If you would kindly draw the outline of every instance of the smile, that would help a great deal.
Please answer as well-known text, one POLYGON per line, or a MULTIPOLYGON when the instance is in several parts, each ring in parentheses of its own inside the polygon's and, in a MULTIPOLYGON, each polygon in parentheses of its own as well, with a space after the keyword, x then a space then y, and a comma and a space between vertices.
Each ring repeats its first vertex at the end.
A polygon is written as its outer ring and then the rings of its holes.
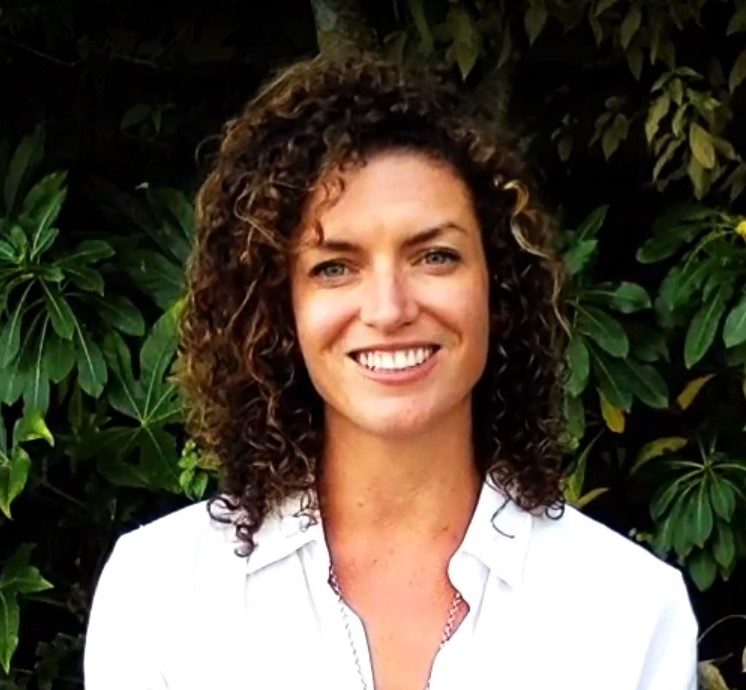
POLYGON ((364 350, 355 352, 350 355, 359 365, 370 371, 391 372, 411 370, 419 368, 433 356, 437 350, 438 346, 426 346, 397 350, 364 350))

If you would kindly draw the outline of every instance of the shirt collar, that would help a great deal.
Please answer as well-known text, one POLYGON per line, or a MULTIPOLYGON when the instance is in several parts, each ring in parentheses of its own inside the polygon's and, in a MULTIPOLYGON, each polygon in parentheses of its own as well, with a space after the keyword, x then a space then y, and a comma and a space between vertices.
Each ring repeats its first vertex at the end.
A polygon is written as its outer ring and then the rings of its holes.
POLYGON ((488 479, 482 486, 476 508, 462 543, 457 552, 470 554, 482 562, 494 574, 511 587, 518 587, 523 581, 524 568, 530 540, 533 518, 531 514, 518 506, 507 494, 497 487, 488 479))
MULTIPOLYGON (((532 515, 522 509, 504 493, 487 480, 482 486, 475 511, 464 538, 456 554, 467 553, 477 558, 509 586, 518 587, 522 581, 532 524, 532 515)), ((251 574, 294 553, 310 542, 324 539, 323 528, 319 519, 314 520, 306 515, 300 515, 301 495, 290 497, 278 510, 268 515, 255 535, 255 549, 247 560, 247 573, 251 574)))

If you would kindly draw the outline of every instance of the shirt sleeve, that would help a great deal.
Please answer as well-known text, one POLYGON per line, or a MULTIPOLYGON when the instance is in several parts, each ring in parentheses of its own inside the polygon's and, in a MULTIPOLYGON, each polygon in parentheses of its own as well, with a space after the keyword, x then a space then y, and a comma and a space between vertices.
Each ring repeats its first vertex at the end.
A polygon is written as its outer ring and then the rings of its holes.
POLYGON ((103 569, 94 594, 88 623, 84 654, 84 690, 167 690, 168 686, 158 668, 153 619, 158 610, 148 605, 147 576, 150 566, 145 555, 135 548, 131 534, 120 537, 103 569))
POLYGON ((664 603, 657 621, 648 649, 637 690, 697 690, 697 646, 698 626, 681 573, 671 568, 673 577, 667 591, 663 593, 664 603))

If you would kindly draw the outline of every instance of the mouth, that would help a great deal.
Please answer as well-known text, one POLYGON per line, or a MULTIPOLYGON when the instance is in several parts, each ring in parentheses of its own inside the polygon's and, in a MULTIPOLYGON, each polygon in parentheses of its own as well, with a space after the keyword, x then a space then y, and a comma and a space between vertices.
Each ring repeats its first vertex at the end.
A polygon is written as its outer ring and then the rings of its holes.
POLYGON ((364 369, 371 372, 392 373, 399 372, 414 371, 424 366, 441 347, 432 343, 426 345, 405 347, 394 349, 374 349, 352 351, 348 356, 364 369))

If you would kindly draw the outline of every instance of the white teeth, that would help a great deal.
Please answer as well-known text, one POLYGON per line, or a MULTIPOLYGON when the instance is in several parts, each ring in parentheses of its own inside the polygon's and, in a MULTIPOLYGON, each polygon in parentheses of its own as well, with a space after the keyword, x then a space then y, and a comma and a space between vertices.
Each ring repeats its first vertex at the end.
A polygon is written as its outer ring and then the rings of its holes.
POLYGON ((395 351, 396 352, 384 351, 360 352, 354 356, 360 365, 372 370, 400 370, 421 365, 425 361, 434 353, 435 348, 427 347, 423 347, 414 349, 395 351))

